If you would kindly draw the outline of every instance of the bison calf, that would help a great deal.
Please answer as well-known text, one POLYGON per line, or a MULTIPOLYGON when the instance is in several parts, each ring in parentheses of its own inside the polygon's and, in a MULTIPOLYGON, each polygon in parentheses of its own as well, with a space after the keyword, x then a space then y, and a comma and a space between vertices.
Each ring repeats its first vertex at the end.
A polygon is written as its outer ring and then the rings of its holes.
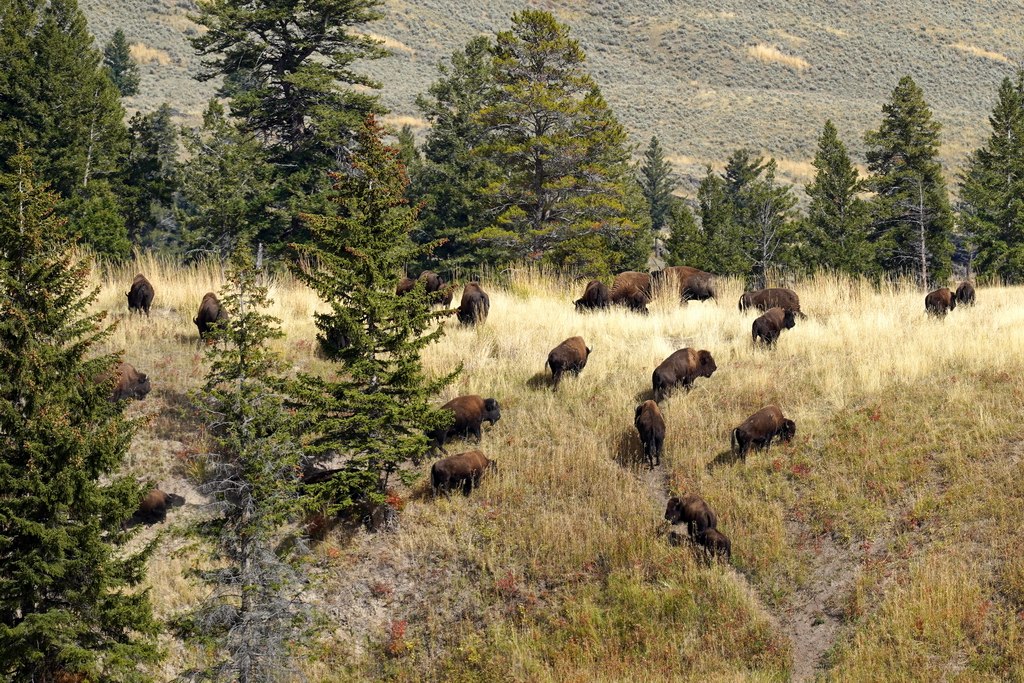
POLYGON ((204 295, 194 322, 198 328, 200 338, 203 339, 212 329, 214 325, 227 320, 229 316, 226 310, 221 305, 215 293, 209 292, 204 295))
POLYGON ((673 353, 656 368, 652 375, 652 383, 656 401, 661 401, 671 392, 673 388, 680 385, 689 390, 697 377, 710 377, 718 367, 709 351, 684 348, 673 353))
POLYGON ((778 437, 783 441, 789 441, 794 437, 796 430, 795 422, 784 417, 783 412, 776 406, 772 405, 761 409, 752 415, 739 426, 732 431, 731 438, 731 448, 744 458, 752 445, 758 449, 768 448, 773 438, 778 437))
POLYGON ((568 372, 578 375, 586 365, 590 354, 592 350, 586 346, 582 337, 576 336, 565 340, 549 352, 546 362, 545 367, 551 369, 553 382, 553 386, 557 388, 561 380, 563 373, 568 372))
POLYGON ((757 318, 752 325, 752 339, 755 344, 759 339, 770 347, 774 346, 783 329, 792 329, 795 325, 795 315, 793 311, 779 307, 773 307, 757 318))
POLYGON ((925 301, 926 311, 930 314, 939 317, 944 317, 950 311, 956 308, 957 298, 947 287, 942 287, 927 294, 925 301))
POLYGON ((154 290, 152 285, 143 274, 137 274, 131 284, 130 291, 126 294, 130 313, 138 312, 141 316, 142 312, 149 318, 151 304, 154 297, 154 290))
POLYGON ((455 398, 444 405, 441 410, 453 413, 452 425, 427 433, 432 438, 434 446, 445 452, 444 445, 449 437, 455 435, 474 435, 479 443, 482 436, 482 422, 489 422, 492 426, 501 418, 499 403, 493 398, 485 399, 478 395, 468 395, 455 398))
POLYGON ((714 529, 717 525, 717 515, 707 502, 698 495, 689 495, 681 498, 673 496, 668 501, 664 518, 672 524, 684 524, 690 537, 694 538, 708 529, 714 529))
POLYGON ((470 282, 465 285, 460 304, 457 310, 457 318, 460 323, 466 325, 474 325, 484 323, 489 313, 489 298, 477 282, 470 282))
POLYGON ((961 305, 970 306, 974 305, 976 295, 974 286, 969 282, 963 282, 958 287, 955 293, 955 300, 961 305))
POLYGON ((610 296, 608 287, 599 280, 591 280, 586 286, 582 297, 574 302, 576 311, 581 312, 587 310, 594 310, 607 308, 610 304, 610 296))
POLYGON ((660 465, 660 457, 663 447, 666 429, 664 418, 656 402, 648 400, 636 407, 634 423, 641 441, 645 458, 651 468, 660 465))
POLYGON ((724 556, 727 560, 731 560, 731 542, 726 536, 714 528, 710 528, 694 536, 694 541, 708 552, 712 558, 719 558, 724 556))
POLYGON ((134 366, 125 362, 120 362, 116 367, 114 372, 115 380, 110 398, 112 402, 128 399, 142 400, 151 390, 151 383, 146 374, 138 372, 134 366))
POLYGON ((464 495, 468 496, 473 488, 478 486, 483 473, 487 470, 497 468, 495 461, 489 460, 478 450, 463 453, 445 458, 434 463, 431 469, 431 483, 434 494, 447 493, 461 485, 464 495))

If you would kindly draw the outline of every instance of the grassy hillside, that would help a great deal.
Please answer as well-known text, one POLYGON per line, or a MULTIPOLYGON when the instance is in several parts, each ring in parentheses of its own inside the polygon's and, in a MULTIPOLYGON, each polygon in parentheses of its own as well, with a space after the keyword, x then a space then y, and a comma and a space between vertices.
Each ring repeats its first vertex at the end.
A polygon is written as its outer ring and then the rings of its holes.
MULTIPOLYGON (((641 0, 500 0, 456 2, 437 0, 386 0, 387 18, 368 29, 385 40, 395 56, 364 67, 385 84, 381 94, 395 121, 422 125, 413 101, 436 77, 436 64, 475 35, 508 29, 511 14, 525 7, 544 7, 569 24, 589 56, 592 71, 606 96, 639 145, 656 133, 679 168, 692 179, 700 175, 704 164, 722 162, 731 150, 744 145, 776 156, 788 179, 803 181, 807 176, 816 138, 826 118, 832 117, 845 140, 859 153, 863 132, 878 125, 882 105, 901 75, 910 73, 921 85, 944 128, 944 158, 952 171, 983 138, 997 85, 1024 56, 1024 5, 1006 0, 982 3, 910 1, 901 3, 806 0, 784 3, 641 0)), ((126 101, 130 107, 149 110, 168 100, 185 115, 197 117, 213 87, 190 80, 198 65, 185 38, 196 30, 184 16, 193 8, 193 0, 82 0, 94 34, 104 42, 118 26, 123 27, 144 63, 141 95, 126 101)))
MULTIPOLYGON (((739 282, 723 282, 719 303, 681 305, 663 295, 646 318, 619 310, 578 316, 571 303, 583 286, 527 272, 514 272, 507 283, 483 282, 493 301, 489 320, 479 330, 450 327, 442 342, 429 348, 425 364, 437 374, 463 362, 464 374, 438 402, 469 392, 499 399, 503 418, 483 436, 482 448, 501 468, 470 496, 434 499, 424 483, 395 493, 402 511, 396 530, 373 534, 360 529, 336 529, 315 549, 307 598, 325 615, 306 668, 312 680, 565 681, 666 680, 941 680, 1024 680, 1024 564, 1017 549, 1024 520, 1024 387, 1024 316, 1020 288, 980 288, 977 307, 953 311, 944 321, 925 317, 922 291, 821 277, 794 284, 808 317, 783 335, 774 352, 751 347, 752 313, 738 313, 739 282), (632 425, 633 407, 649 393, 651 369, 673 350, 687 346, 711 350, 720 369, 663 403, 668 429, 663 467, 650 471, 634 463, 639 448, 632 425), (718 511, 720 529, 733 540, 732 564, 709 564, 689 548, 669 545, 662 516, 668 494, 698 492, 718 511), (798 423, 796 440, 736 462, 729 453, 729 431, 753 411, 773 402, 798 423), (548 349, 579 333, 594 350, 582 376, 565 380, 556 394, 546 383, 543 367, 548 349)), ((169 527, 204 512, 192 478, 202 470, 203 432, 186 396, 206 372, 192 319, 200 297, 220 282, 216 268, 185 269, 149 259, 102 277, 99 304, 121 322, 110 344, 154 380, 151 396, 129 409, 149 419, 132 446, 131 470, 190 498, 169 516, 169 527), (152 319, 126 319, 124 291, 137 269, 147 274, 157 291, 152 319)), ((280 278, 271 292, 288 336, 278 344, 295 369, 330 372, 314 355, 312 313, 320 302, 288 278, 280 278)), ((150 580, 161 616, 169 616, 202 597, 182 574, 199 560, 171 534, 151 563, 150 580)), ((157 674, 166 679, 204 654, 167 637, 168 661, 157 674)), ((455 442, 452 453, 474 446, 455 442)))

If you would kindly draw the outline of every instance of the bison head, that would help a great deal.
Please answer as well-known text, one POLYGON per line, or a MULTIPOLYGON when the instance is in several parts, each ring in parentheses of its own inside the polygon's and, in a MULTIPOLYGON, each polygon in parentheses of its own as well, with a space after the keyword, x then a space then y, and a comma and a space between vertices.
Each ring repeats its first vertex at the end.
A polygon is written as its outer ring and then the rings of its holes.
POLYGON ((792 440, 796 432, 796 426, 794 421, 790 419, 784 419, 779 434, 780 438, 784 441, 788 442, 792 440))
POLYGON ((702 376, 710 378, 712 376, 713 372, 717 370, 717 366, 710 352, 705 350, 699 352, 698 356, 700 367, 700 372, 702 376))
POLYGON ((500 419, 500 408, 498 402, 493 398, 487 398, 484 402, 484 410, 481 421, 489 421, 492 425, 500 419))
POLYGON ((664 518, 672 524, 677 524, 682 520, 683 514, 683 505, 678 497, 673 496, 668 501, 664 518))
POLYGON ((784 315, 783 324, 786 329, 792 329, 795 325, 795 314, 793 310, 789 309, 784 309, 784 315))

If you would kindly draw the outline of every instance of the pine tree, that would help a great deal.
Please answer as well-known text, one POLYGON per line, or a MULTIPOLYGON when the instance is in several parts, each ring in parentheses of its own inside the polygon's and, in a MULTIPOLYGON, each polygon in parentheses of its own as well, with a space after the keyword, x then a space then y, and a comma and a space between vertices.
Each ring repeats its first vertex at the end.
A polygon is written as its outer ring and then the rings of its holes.
POLYGON ((665 244, 669 263, 675 265, 687 265, 705 270, 712 268, 707 253, 707 246, 703 232, 698 224, 693 212, 683 198, 673 197, 670 203, 667 224, 670 230, 670 235, 665 244))
POLYGON ((582 269, 596 275, 602 268, 625 269, 644 265, 613 249, 611 243, 641 240, 649 247, 650 233, 642 229, 640 216, 631 215, 626 202, 631 178, 626 132, 610 110, 595 82, 585 69, 585 56, 577 41, 569 38, 569 30, 544 11, 525 10, 513 16, 513 30, 498 33, 495 41, 493 71, 498 88, 496 100, 480 112, 480 119, 492 132, 480 152, 505 173, 484 190, 494 224, 477 235, 491 241, 498 259, 544 258, 555 266, 566 267, 565 258, 584 248, 597 251, 582 269))
POLYGON ((701 252, 706 255, 704 264, 687 262, 687 264, 707 271, 721 274, 734 273, 743 266, 737 262, 737 256, 731 246, 735 241, 737 229, 734 215, 735 211, 733 203, 730 199, 725 180, 708 165, 705 174, 698 186, 697 199, 700 218, 701 252))
POLYGON ((743 252, 749 262, 749 284, 755 289, 767 287, 769 273, 790 264, 789 252, 796 232, 793 210, 797 203, 789 185, 779 184, 776 180, 776 163, 773 158, 763 165, 761 175, 752 183, 745 199, 746 210, 744 220, 743 252))
POLYGON ((997 102, 989 119, 992 131, 984 146, 972 153, 962 180, 961 200, 961 220, 968 238, 976 251, 974 266, 979 274, 997 276, 1008 282, 1016 283, 1024 280, 1024 70, 1015 83, 1008 78, 1004 79, 999 89, 997 102))
POLYGON ((318 268, 295 272, 332 310, 316 316, 318 338, 327 357, 340 365, 336 378, 302 377, 302 397, 307 406, 313 443, 307 466, 342 460, 338 472, 317 487, 321 496, 337 510, 350 511, 361 505, 380 505, 385 501, 388 482, 396 475, 408 481, 411 474, 401 466, 410 461, 418 462, 429 448, 424 431, 440 427, 447 417, 429 403, 458 373, 435 379, 426 378, 419 358, 423 349, 443 335, 443 326, 427 331, 441 313, 432 313, 425 293, 418 289, 404 296, 396 296, 394 282, 403 264, 413 261, 424 248, 413 244, 410 238, 417 214, 405 198, 408 180, 395 151, 382 143, 383 130, 371 116, 358 139, 358 146, 345 173, 337 175, 334 199, 338 210, 328 215, 305 215, 316 241, 297 250, 318 268))
POLYGON ((872 173, 867 186, 876 193, 872 201, 873 238, 880 267, 889 274, 912 274, 921 286, 945 282, 951 274, 952 234, 953 221, 944 179, 938 158, 940 124, 934 120, 921 90, 909 76, 904 76, 894 90, 891 100, 883 106, 883 120, 879 129, 866 134, 868 168, 872 173))
POLYGON ((131 141, 127 165, 127 184, 131 191, 128 198, 127 222, 130 236, 135 243, 145 247, 166 249, 176 244, 180 237, 174 212, 180 179, 178 156, 179 139, 177 126, 173 124, 171 107, 165 103, 150 114, 137 113, 130 121, 131 141))
POLYGON ((292 650, 302 639, 310 611, 299 598, 304 587, 296 564, 295 543, 282 543, 282 528, 300 512, 299 477, 301 454, 295 417, 286 408, 287 387, 285 362, 267 347, 270 340, 283 337, 278 321, 262 312, 270 305, 261 265, 244 246, 235 252, 220 299, 233 316, 212 334, 221 343, 207 348, 210 369, 197 401, 207 415, 214 452, 209 455, 210 475, 202 490, 216 502, 219 515, 197 524, 200 535, 210 541, 216 568, 202 575, 213 591, 191 618, 191 629, 206 639, 213 639, 225 656, 205 671, 212 679, 248 683, 277 680, 287 673, 295 674, 292 650))
POLYGON ((132 534, 121 527, 140 502, 143 493, 133 479, 115 475, 126 456, 136 424, 122 417, 123 406, 109 402, 110 384, 96 378, 112 375, 116 355, 96 355, 96 347, 113 329, 101 325, 103 315, 87 313, 97 290, 88 291, 88 267, 69 255, 72 244, 63 221, 54 214, 58 198, 37 182, 28 154, 19 153, 9 162, 14 172, 0 176, 0 492, 0 663, 0 678, 12 681, 52 681, 79 674, 96 681, 147 681, 137 665, 157 661, 155 624, 147 591, 141 589, 148 550, 129 552, 122 547, 132 534))
POLYGON ((117 29, 110 40, 104 48, 104 64, 107 69, 110 79, 123 97, 138 94, 140 79, 138 66, 132 57, 128 43, 123 30, 117 29))
POLYGON ((666 227, 672 206, 672 193, 677 185, 671 165, 664 156, 664 152, 657 137, 652 135, 639 170, 639 181, 648 205, 652 230, 656 233, 660 233, 662 229, 666 227))
POLYGON ((818 148, 813 162, 816 172, 813 182, 805 187, 810 203, 807 219, 804 223, 804 265, 811 269, 827 268, 854 276, 872 273, 875 268, 875 258, 870 240, 871 220, 867 202, 858 196, 862 189, 862 182, 834 125, 828 119, 818 140, 818 148))

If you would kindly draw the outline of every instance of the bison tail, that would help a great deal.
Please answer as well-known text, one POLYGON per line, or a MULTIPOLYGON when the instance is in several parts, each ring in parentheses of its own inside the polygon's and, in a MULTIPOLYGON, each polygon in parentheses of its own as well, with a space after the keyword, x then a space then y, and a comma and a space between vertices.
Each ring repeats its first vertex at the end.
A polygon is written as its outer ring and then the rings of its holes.
POLYGON ((431 484, 434 494, 436 495, 441 485, 441 478, 437 468, 436 463, 431 467, 431 484))
POLYGON ((731 448, 734 452, 737 448, 739 443, 739 437, 738 439, 739 431, 738 427, 731 431, 731 448))

